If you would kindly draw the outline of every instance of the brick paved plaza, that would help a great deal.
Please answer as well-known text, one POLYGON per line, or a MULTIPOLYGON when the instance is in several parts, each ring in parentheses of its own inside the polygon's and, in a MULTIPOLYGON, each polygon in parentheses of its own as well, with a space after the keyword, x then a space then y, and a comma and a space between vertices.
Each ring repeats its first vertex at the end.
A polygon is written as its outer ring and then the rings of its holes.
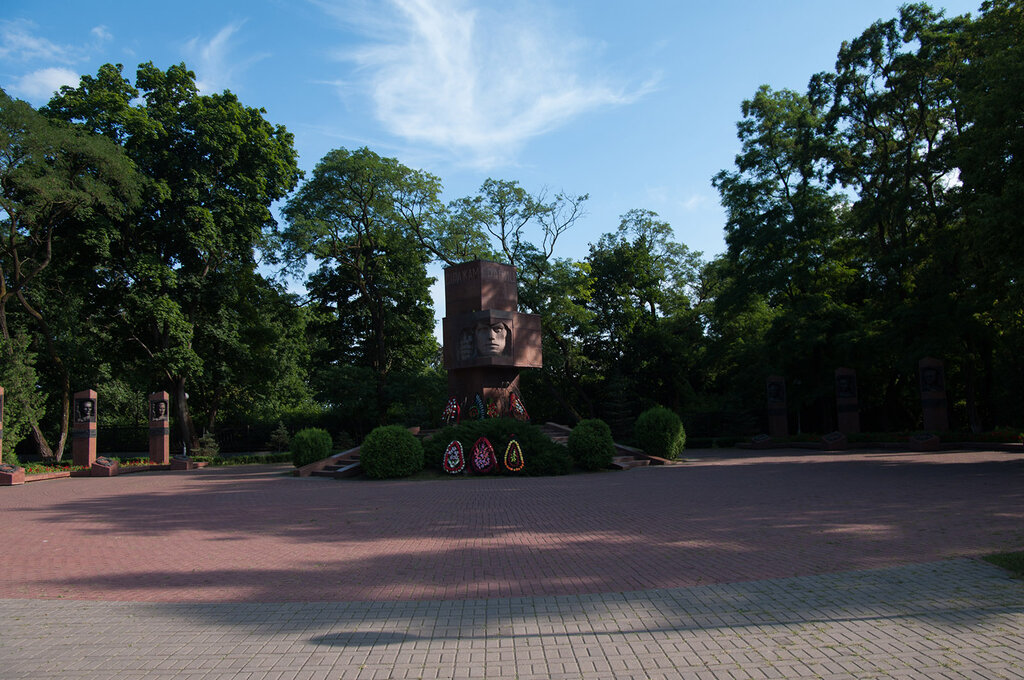
POLYGON ((975 558, 986 553, 1024 548, 1024 452, 848 453, 689 451, 697 461, 682 466, 544 478, 372 482, 292 478, 282 466, 240 467, 41 482, 0 490, 3 589, 0 598, 0 678, 65 678, 543 678, 1020 678, 1024 677, 1024 583, 975 558))

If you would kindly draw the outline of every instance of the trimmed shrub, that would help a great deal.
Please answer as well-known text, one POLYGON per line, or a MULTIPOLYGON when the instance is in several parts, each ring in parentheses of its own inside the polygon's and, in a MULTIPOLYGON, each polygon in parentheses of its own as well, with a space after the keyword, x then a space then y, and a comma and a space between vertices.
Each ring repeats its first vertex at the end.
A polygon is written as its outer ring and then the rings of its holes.
POLYGON ((369 477, 379 479, 402 477, 421 471, 424 467, 424 456, 422 444, 408 429, 397 425, 379 427, 373 430, 362 443, 359 460, 363 469, 369 477))
POLYGON ((468 461, 473 446, 479 437, 484 436, 493 444, 498 462, 497 470, 492 474, 542 476, 568 474, 572 469, 572 460, 565 446, 555 443, 535 425, 508 418, 465 421, 458 425, 444 428, 423 443, 428 467, 442 470, 443 453, 452 440, 460 441, 468 461), (522 449, 525 466, 520 472, 509 472, 504 465, 504 455, 509 442, 514 436, 522 449))
POLYGON ((332 441, 328 431, 318 428, 306 428, 296 433, 291 439, 292 460, 295 467, 302 467, 330 456, 332 451, 332 441))
POLYGON ((645 411, 637 419, 634 429, 634 439, 638 446, 648 454, 672 460, 676 459, 682 452, 685 446, 686 436, 684 428, 678 415, 669 409, 657 405, 645 411))
POLYGON ((571 431, 568 437, 568 450, 574 461, 580 468, 591 471, 603 469, 610 466, 615 454, 614 440, 609 425, 599 418, 580 421, 571 431))

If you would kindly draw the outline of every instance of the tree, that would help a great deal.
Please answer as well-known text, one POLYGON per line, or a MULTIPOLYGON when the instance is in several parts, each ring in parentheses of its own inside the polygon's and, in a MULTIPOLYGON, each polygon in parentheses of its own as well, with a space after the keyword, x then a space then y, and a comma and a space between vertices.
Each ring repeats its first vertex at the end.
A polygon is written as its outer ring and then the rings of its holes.
POLYGON ((255 269, 257 249, 273 247, 276 223, 269 209, 272 202, 286 196, 300 177, 291 133, 264 120, 264 110, 244 106, 230 91, 212 95, 198 95, 194 74, 181 63, 163 71, 148 63, 138 67, 135 86, 121 76, 122 66, 103 65, 95 78, 85 75, 77 88, 64 87, 45 109, 49 115, 67 120, 119 142, 147 177, 145 209, 132 221, 124 224, 115 259, 117 266, 109 275, 108 292, 122 335, 132 340, 133 356, 169 385, 183 439, 194 447, 197 439, 186 394, 187 385, 203 376, 207 356, 221 339, 201 332, 208 324, 216 325, 229 291, 255 269))
MULTIPOLYGON (((15 299, 46 347, 46 359, 58 379, 54 390, 60 407, 59 434, 56 450, 51 449, 37 421, 32 421, 32 433, 36 446, 45 457, 61 459, 66 441, 70 411, 70 379, 62 338, 67 338, 69 330, 50 323, 60 307, 72 307, 81 289, 65 286, 61 300, 47 305, 45 278, 57 267, 66 267, 71 253, 90 262, 94 270, 102 266, 116 233, 113 222, 122 218, 139 202, 139 179, 130 161, 112 141, 46 119, 24 102, 11 99, 0 89, 0 206, 4 236, 0 245, 0 336, 5 342, 8 359, 16 362, 17 343, 13 343, 8 320, 8 304, 15 299)), ((37 411, 22 401, 26 413, 34 417, 37 411)))
POLYGON ((440 182, 435 176, 409 168, 364 148, 354 151, 339 149, 329 152, 317 165, 311 177, 288 202, 284 210, 289 225, 283 234, 286 260, 293 267, 302 267, 309 256, 321 265, 309 281, 311 301, 319 308, 317 326, 324 334, 325 365, 356 365, 371 368, 375 384, 375 407, 378 424, 385 422, 388 404, 387 391, 390 374, 422 368, 437 353, 433 333, 433 315, 426 267, 429 257, 418 241, 417 234, 439 211, 440 182))

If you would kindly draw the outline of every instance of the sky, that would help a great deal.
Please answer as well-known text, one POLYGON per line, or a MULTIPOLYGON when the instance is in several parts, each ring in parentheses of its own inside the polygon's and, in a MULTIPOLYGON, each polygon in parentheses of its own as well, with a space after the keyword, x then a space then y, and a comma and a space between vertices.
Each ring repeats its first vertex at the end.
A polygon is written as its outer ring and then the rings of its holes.
MULTIPOLYGON (((114 0, 5 0, 0 20, 0 88, 39 107, 60 87, 109 63, 121 63, 133 81, 136 65, 149 61, 163 69, 183 61, 193 71, 204 94, 230 89, 245 105, 264 108, 268 120, 292 131, 306 176, 331 149, 364 147, 441 178, 447 200, 475 194, 486 178, 515 180, 530 192, 589 194, 585 215, 559 242, 556 256, 583 259, 602 234, 615 231, 623 214, 632 209, 652 210, 672 226, 677 240, 710 258, 724 251, 725 216, 710 178, 732 165, 739 148, 735 127, 743 100, 752 97, 760 85, 804 91, 813 73, 832 69, 842 41, 853 39, 875 21, 896 17, 901 0, 631 0, 231 0, 148 3, 114 0)), ((980 0, 935 0, 948 16, 977 12, 980 0)), ((444 315, 439 287, 435 286, 435 308, 444 315)))

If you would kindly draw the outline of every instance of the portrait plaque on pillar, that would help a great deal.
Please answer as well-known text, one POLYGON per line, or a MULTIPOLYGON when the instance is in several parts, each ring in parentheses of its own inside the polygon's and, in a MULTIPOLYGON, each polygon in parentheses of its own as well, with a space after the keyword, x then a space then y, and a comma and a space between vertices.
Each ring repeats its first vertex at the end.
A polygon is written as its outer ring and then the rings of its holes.
POLYGON ((73 460, 75 465, 90 468, 96 459, 97 441, 97 393, 93 390, 85 390, 74 394, 73 401, 73 419, 72 442, 73 460))
POLYGON ((148 399, 149 421, 149 451, 151 464, 166 465, 170 464, 169 443, 169 394, 164 391, 150 394, 148 399))
POLYGON ((463 409, 478 395, 500 415, 509 415, 511 394, 518 391, 519 369, 542 367, 540 317, 518 312, 517 277, 515 266, 479 260, 451 266, 445 270, 446 315, 443 321, 444 365, 449 375, 449 391, 463 409))
POLYGON ((837 413, 837 430, 843 434, 860 433, 859 408, 856 375, 855 370, 848 368, 838 368, 835 372, 835 382, 837 413))
POLYGON ((949 430, 947 398, 943 361, 934 358, 928 357, 919 361, 919 381, 923 418, 923 429, 932 432, 940 432, 949 430))
POLYGON ((788 435, 788 415, 786 403, 786 392, 785 379, 781 376, 769 376, 766 380, 766 408, 769 424, 769 434, 773 437, 784 437, 788 435))

